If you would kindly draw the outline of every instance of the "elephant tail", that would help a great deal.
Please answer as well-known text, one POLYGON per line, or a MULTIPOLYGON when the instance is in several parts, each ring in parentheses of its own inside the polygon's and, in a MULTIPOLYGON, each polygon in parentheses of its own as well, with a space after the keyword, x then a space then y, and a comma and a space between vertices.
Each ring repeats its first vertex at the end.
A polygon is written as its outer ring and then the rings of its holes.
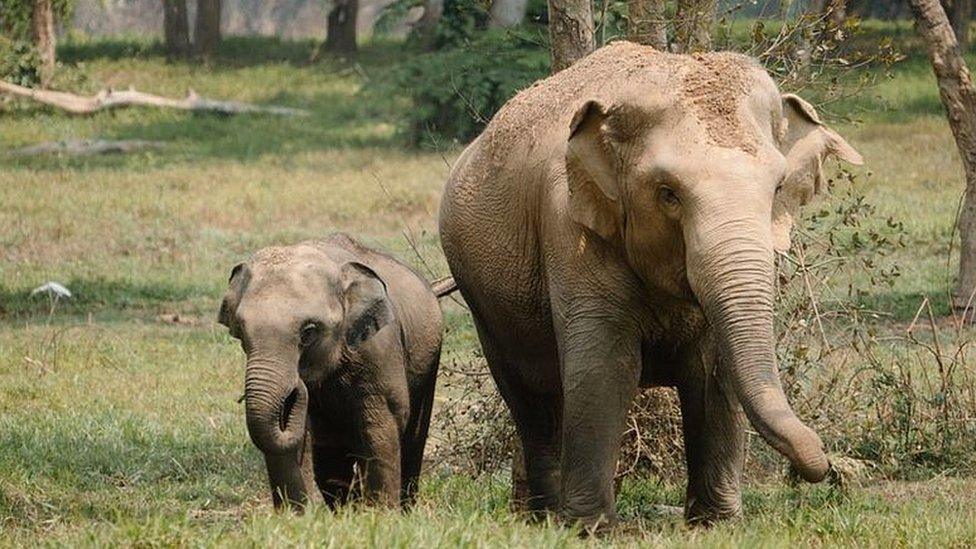
POLYGON ((457 290, 457 285, 453 277, 450 276, 442 278, 436 280, 431 283, 431 287, 433 292, 438 299, 449 295, 457 290))

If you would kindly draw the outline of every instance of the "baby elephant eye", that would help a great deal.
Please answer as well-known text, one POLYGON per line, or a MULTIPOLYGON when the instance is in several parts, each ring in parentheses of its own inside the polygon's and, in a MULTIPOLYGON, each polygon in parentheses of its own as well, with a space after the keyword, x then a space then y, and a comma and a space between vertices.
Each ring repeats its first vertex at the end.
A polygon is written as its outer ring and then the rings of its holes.
POLYGON ((313 321, 312 322, 308 322, 303 325, 300 332, 300 345, 304 348, 312 344, 319 336, 321 332, 321 325, 313 321))
POLYGON ((658 198, 664 206, 673 209, 680 206, 680 200, 675 191, 669 187, 663 185, 658 188, 658 198))

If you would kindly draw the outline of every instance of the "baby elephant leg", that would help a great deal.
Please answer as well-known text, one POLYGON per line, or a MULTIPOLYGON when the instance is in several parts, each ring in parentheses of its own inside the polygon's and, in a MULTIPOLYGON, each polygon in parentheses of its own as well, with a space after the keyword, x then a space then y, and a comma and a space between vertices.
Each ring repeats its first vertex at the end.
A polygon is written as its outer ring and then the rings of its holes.
POLYGON ((364 416, 361 420, 363 445, 362 451, 358 457, 363 475, 363 489, 365 497, 370 502, 393 506, 399 505, 401 498, 401 462, 400 431, 398 424, 384 398, 373 395, 364 404, 364 416))
POLYGON ((322 445, 314 445, 313 450, 313 461, 315 481, 326 503, 333 509, 349 501, 353 489, 355 457, 352 451, 346 448, 322 445))

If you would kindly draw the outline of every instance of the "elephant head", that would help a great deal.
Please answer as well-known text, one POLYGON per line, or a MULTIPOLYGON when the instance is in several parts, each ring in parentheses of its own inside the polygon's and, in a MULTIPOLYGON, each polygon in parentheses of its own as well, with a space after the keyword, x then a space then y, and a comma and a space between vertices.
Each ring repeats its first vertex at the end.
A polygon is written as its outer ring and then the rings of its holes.
POLYGON ((774 278, 774 251, 790 248, 789 234, 796 209, 823 188, 821 164, 829 155, 859 165, 862 157, 835 132, 823 124, 813 107, 795 95, 782 95, 764 70, 748 58, 732 54, 710 54, 702 56, 670 56, 672 66, 648 86, 645 81, 640 89, 615 90, 583 102, 572 119, 566 152, 569 216, 623 253, 634 272, 653 293, 692 303, 701 310, 722 352, 721 376, 740 401, 749 420, 768 443, 789 458, 803 478, 816 482, 826 475, 828 464, 820 438, 796 417, 782 389, 775 361, 773 326, 774 278))
POLYGON ((372 269, 355 261, 337 262, 312 245, 262 249, 248 262, 234 267, 217 321, 228 327, 231 335, 240 340, 247 359, 245 378, 246 425, 252 441, 264 455, 275 507, 280 507, 286 502, 300 508, 308 501, 301 473, 301 460, 309 398, 309 387, 315 388, 341 367, 346 356, 393 319, 385 284, 372 269))

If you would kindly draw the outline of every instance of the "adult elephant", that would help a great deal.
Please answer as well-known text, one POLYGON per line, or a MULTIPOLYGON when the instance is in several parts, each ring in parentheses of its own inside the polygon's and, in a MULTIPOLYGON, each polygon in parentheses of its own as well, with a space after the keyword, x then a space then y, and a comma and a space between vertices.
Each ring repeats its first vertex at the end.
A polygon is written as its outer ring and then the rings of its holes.
POLYGON ((828 154, 858 165, 861 155, 823 123, 810 105, 795 95, 784 95, 755 60, 736 54, 674 55, 619 41, 514 96, 459 158, 446 187, 440 213, 440 237, 453 275, 472 312, 490 370, 512 414, 523 445, 530 509, 559 511, 565 518, 589 524, 615 520, 613 477, 627 412, 639 385, 676 385, 681 401, 689 478, 685 511, 689 521, 707 521, 738 515, 746 420, 810 482, 823 480, 829 465, 820 438, 793 413, 778 378, 773 335, 774 249, 787 249, 794 210, 822 187, 820 164, 828 154))

